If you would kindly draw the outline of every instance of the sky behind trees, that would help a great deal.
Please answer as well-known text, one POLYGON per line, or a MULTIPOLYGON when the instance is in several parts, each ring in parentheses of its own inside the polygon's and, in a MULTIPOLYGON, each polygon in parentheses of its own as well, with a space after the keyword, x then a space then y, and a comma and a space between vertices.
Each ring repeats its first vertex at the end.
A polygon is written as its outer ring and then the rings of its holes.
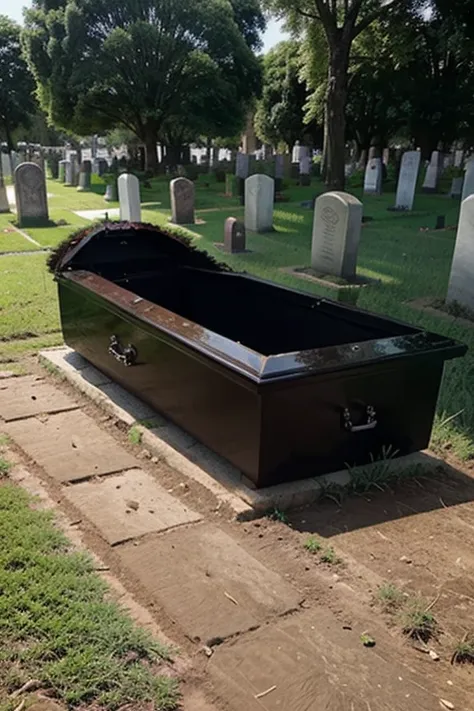
MULTIPOLYGON (((23 15, 23 7, 31 7, 31 0, 0 0, 0 14, 5 14, 18 22, 22 23, 23 15)), ((281 23, 275 20, 271 20, 268 24, 267 29, 263 37, 264 45, 264 51, 267 51, 280 41, 287 38, 286 34, 282 32, 281 23)))

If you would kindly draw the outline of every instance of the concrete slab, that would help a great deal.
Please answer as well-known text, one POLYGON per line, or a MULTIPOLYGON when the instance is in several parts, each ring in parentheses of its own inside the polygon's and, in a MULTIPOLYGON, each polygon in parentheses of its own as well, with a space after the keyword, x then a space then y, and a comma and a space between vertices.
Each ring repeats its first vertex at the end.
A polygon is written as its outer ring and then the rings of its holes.
POLYGON ((74 409, 78 407, 77 403, 70 397, 57 388, 34 375, 0 380, 0 416, 7 422, 33 416, 42 413, 55 413, 74 409))
POLYGON ((133 469, 117 475, 110 476, 105 479, 82 483, 68 488, 65 492, 67 499, 78 508, 95 525, 106 540, 113 545, 150 533, 164 531, 185 524, 199 521, 201 517, 168 493, 150 474, 138 469, 133 469))
MULTIPOLYGON (((238 519, 248 519, 274 508, 285 510, 315 503, 330 486, 345 487, 351 482, 351 475, 346 469, 321 477, 297 481, 257 490, 245 476, 228 462, 203 445, 196 443, 190 435, 174 425, 116 384, 97 387, 86 381, 81 375, 87 361, 67 347, 42 350, 39 355, 40 361, 48 367, 52 365, 76 387, 109 413, 129 426, 140 420, 154 421, 159 426, 152 428, 137 426, 142 435, 142 444, 153 454, 164 459, 168 465, 206 488, 221 503, 230 507, 238 519), (78 367, 72 367, 73 355, 77 359, 78 367)), ((445 463, 430 452, 425 452, 387 461, 386 465, 393 474, 408 468, 419 473, 428 472, 445 463)), ((367 473, 372 465, 352 469, 355 475, 360 469, 367 473)))
POLYGON ((84 219, 92 221, 99 220, 104 220, 107 214, 109 218, 118 218, 120 215, 120 208, 109 208, 105 207, 104 209, 94 210, 73 211, 76 215, 84 219))
POLYGON ((125 450, 107 433, 102 431, 90 417, 78 410, 53 415, 34 417, 4 424, 3 429, 14 441, 52 477, 61 482, 70 482, 138 467, 138 461, 125 450))
POLYGON ((226 533, 209 524, 202 524, 188 528, 172 531, 156 540, 145 542, 137 546, 125 546, 119 553, 122 561, 172 618, 178 621, 187 635, 208 645, 253 628, 277 616, 298 608, 301 598, 298 592, 276 573, 270 570, 249 554, 226 533))
POLYGON ((233 643, 217 647, 207 666, 216 691, 226 702, 226 707, 235 711, 359 711, 407 711, 412 708, 421 711, 431 711, 438 706, 438 699, 425 688, 424 679, 416 676, 403 662, 403 652, 401 643, 397 654, 393 654, 393 641, 386 632, 370 630, 378 642, 375 650, 364 648, 359 638, 364 629, 345 630, 329 611, 321 609, 291 616, 239 638, 233 643))

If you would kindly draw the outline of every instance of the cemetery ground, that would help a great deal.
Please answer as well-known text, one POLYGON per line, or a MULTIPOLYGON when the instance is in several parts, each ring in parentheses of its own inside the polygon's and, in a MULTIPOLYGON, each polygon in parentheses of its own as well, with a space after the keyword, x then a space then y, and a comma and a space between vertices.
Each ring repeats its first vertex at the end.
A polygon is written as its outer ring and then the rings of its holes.
MULTIPOLYGON (((429 471, 408 471, 400 480, 386 481, 382 461, 377 477, 354 480, 352 495, 329 489, 319 505, 288 513, 277 511, 251 522, 236 521, 206 490, 159 460, 151 461, 141 445, 72 388, 40 368, 35 355, 40 348, 61 343, 55 286, 46 270, 44 249, 55 246, 75 228, 89 223, 73 211, 114 209, 102 201, 103 185, 94 185, 95 193, 79 193, 50 180, 48 187, 51 220, 65 220, 68 225, 22 230, 38 244, 33 244, 9 226, 13 215, 0 217, 0 369, 39 375, 68 397, 152 477, 203 520, 185 529, 186 540, 169 559, 168 574, 177 581, 174 601, 154 590, 142 572, 152 564, 146 550, 161 539, 157 536, 111 547, 98 530, 67 498, 66 491, 13 443, 3 443, 2 462, 13 461, 26 480, 36 476, 56 505, 83 534, 85 546, 100 556, 110 576, 120 581, 151 614, 168 639, 178 646, 185 671, 179 678, 186 711, 310 711, 391 711, 447 709, 474 710, 473 638, 474 490, 470 461, 474 452, 473 355, 448 364, 431 448, 447 462, 435 459, 429 471), (264 595, 253 610, 244 591, 248 584, 254 605, 257 594, 240 567, 241 582, 217 575, 208 589, 209 605, 178 595, 180 577, 193 562, 192 551, 199 548, 199 531, 211 527, 227 540, 229 561, 235 565, 237 552, 277 577, 288 609, 282 615, 264 595), (212 636, 215 613, 225 601, 230 627, 235 621, 237 634, 212 636), (137 558, 140 566, 131 573, 126 562, 137 558), (194 631, 198 616, 202 633, 198 642, 194 631), (251 611, 257 622, 246 622, 251 611)), ((358 306, 405 320, 460 340, 474 349, 474 330, 462 318, 413 308, 412 302, 424 298, 441 301, 445 295, 456 231, 433 231, 437 214, 445 214, 447 227, 456 225, 459 203, 442 196, 418 195, 411 214, 387 212, 394 194, 363 198, 365 215, 374 218, 363 227, 357 272, 381 281, 359 290, 358 306)), ((60 592, 45 582, 49 564, 72 592, 67 644, 74 645, 74 604, 81 605, 82 631, 89 631, 91 609, 100 648, 83 649, 93 673, 118 636, 116 650, 130 649, 132 662, 153 652, 142 640, 143 652, 137 652, 137 633, 111 615, 100 616, 102 589, 89 565, 69 549, 41 513, 29 510, 19 490, 0 485, 0 506, 13 508, 15 526, 4 523, 17 557, 11 557, 18 579, 33 565, 35 593, 56 604, 60 592), (88 585, 76 581, 87 575, 88 585), (36 563, 46 553, 46 564, 36 563)), ((244 215, 237 199, 223 197, 223 185, 201 179, 196 191, 197 224, 188 229, 198 245, 231 266, 294 287, 335 298, 337 291, 293 277, 282 268, 310 266, 312 212, 299 205, 323 190, 321 185, 284 190, 289 201, 275 206, 274 233, 247 236, 248 254, 227 256, 213 245, 222 241, 225 217, 244 215)), ((10 645, 0 640, 0 684, 5 694, 31 678, 39 678, 44 692, 52 688, 61 702, 82 706, 76 690, 85 684, 83 659, 76 659, 70 670, 63 661, 64 649, 38 645, 44 656, 27 655, 14 668, 22 677, 4 682, 5 654, 10 645)), ((162 179, 143 192, 142 220, 162 224, 169 218, 168 183, 162 179)), ((173 676, 166 661, 156 663, 158 683, 166 685, 173 676)), ((20 621, 37 624, 42 609, 36 602, 20 621)), ((101 700, 96 688, 84 703, 94 708, 101 700)), ((58 621, 49 620, 48 634, 59 633, 58 621)), ((127 708, 145 708, 135 695, 127 708)), ((21 698, 7 700, 9 711, 17 708, 21 698)))

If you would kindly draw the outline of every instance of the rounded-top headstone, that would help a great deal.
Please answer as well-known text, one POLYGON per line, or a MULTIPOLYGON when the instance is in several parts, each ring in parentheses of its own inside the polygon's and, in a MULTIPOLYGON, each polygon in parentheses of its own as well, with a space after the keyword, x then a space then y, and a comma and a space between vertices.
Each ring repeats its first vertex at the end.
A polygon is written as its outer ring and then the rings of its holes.
POLYGON ((121 221, 137 222, 141 221, 140 187, 138 178, 134 175, 129 173, 124 173, 119 176, 117 183, 118 185, 118 191, 120 206, 120 217, 121 221))
POLYGON ((194 212, 195 190, 194 183, 188 179, 183 177, 179 177, 170 182, 170 192, 172 215, 171 221, 179 225, 194 224, 195 220, 194 212))
POLYGON ((224 236, 224 251, 231 253, 246 252, 246 234, 245 225, 240 221, 233 217, 228 217, 225 223, 224 236))
POLYGON ((32 162, 26 162, 19 164, 15 171, 15 191, 18 219, 20 226, 37 225, 47 225, 49 221, 45 175, 39 166, 32 162))
POLYGON ((323 194, 316 201, 313 228, 311 264, 313 269, 319 273, 341 277, 349 281, 354 280, 356 273, 357 259, 362 220, 363 206, 359 200, 348 193, 335 191, 323 194))

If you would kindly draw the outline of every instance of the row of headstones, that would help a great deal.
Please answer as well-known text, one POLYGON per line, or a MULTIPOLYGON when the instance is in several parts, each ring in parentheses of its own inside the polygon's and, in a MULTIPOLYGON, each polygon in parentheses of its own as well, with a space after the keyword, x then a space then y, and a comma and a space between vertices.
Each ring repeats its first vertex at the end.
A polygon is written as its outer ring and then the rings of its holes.
MULTIPOLYGON (((256 232, 266 232, 273 230, 273 212, 275 189, 275 182, 273 178, 264 174, 256 174, 245 179, 245 229, 256 232)), ((178 177, 170 182, 170 195, 172 215, 171 222, 180 225, 195 224, 195 190, 194 183, 185 177, 178 177)))
MULTIPOLYGON (((271 164, 271 171, 275 180, 277 181, 277 190, 279 193, 281 186, 281 181, 286 177, 292 177, 299 180, 301 185, 309 185, 311 181, 312 163, 308 148, 303 146, 298 146, 299 150, 291 156, 288 154, 278 154, 273 156, 271 164)), ((238 180, 245 180, 252 175, 255 164, 255 158, 249 154, 239 152, 236 157, 235 174, 238 180)))
MULTIPOLYGON (((395 206, 395 210, 412 210, 422 154, 418 151, 408 151, 403 154, 398 181, 395 206)), ((371 158, 367 163, 364 182, 364 194, 382 194, 382 180, 383 170, 381 158, 371 158)), ((450 194, 453 198, 462 196, 462 201, 474 192, 474 159, 466 162, 465 177, 454 178, 450 194)), ((434 151, 428 166, 422 188, 424 192, 436 192, 438 181, 441 174, 441 153, 434 151)))

